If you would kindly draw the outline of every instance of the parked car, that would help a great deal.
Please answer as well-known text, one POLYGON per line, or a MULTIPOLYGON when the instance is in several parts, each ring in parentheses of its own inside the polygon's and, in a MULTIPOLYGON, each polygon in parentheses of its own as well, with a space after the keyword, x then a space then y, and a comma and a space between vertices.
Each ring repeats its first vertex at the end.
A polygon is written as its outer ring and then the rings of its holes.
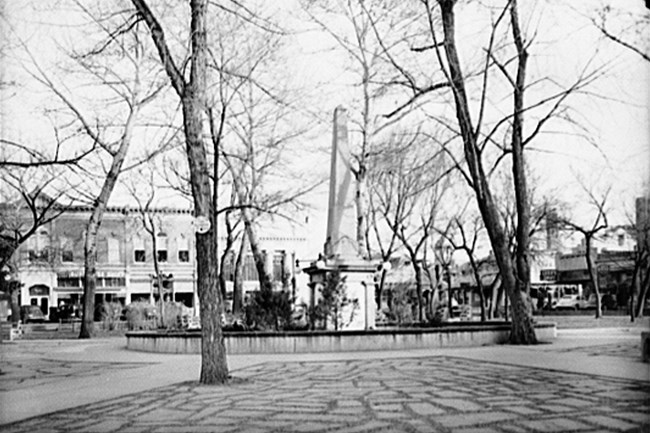
POLYGON ((565 295, 560 298, 554 308, 559 310, 564 309, 572 309, 577 310, 586 307, 587 303, 583 296, 579 295, 565 295))
POLYGON ((69 303, 63 303, 58 306, 57 311, 57 319, 65 321, 70 321, 79 320, 81 312, 78 305, 73 304, 69 303))
POLYGON ((25 305, 20 307, 20 313, 21 319, 23 323, 40 323, 45 322, 46 318, 42 311, 38 306, 30 305, 25 305))
MULTIPOLYGON (((601 309, 604 310, 612 309, 616 309, 616 302, 612 295, 605 295, 601 294, 601 309)), ((587 309, 595 309, 597 305, 596 298, 596 294, 591 294, 587 300, 582 304, 580 308, 587 309)))

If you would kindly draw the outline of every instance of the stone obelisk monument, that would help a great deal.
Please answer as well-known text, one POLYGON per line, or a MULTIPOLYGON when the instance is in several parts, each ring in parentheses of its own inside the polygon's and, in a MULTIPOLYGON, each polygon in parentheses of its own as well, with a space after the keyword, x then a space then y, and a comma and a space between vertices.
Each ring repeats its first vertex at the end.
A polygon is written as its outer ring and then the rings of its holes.
POLYGON ((342 329, 354 330, 363 329, 373 329, 375 325, 374 274, 376 266, 368 260, 364 260, 359 253, 356 237, 356 216, 354 175, 352 169, 353 159, 349 148, 347 124, 347 111, 342 107, 337 107, 334 112, 328 211, 327 233, 322 258, 305 270, 310 276, 310 286, 312 290, 312 306, 316 301, 319 290, 325 282, 328 273, 338 271, 342 280, 344 280, 347 297, 355 301, 356 306, 349 305, 342 315, 349 319, 343 323, 342 329))

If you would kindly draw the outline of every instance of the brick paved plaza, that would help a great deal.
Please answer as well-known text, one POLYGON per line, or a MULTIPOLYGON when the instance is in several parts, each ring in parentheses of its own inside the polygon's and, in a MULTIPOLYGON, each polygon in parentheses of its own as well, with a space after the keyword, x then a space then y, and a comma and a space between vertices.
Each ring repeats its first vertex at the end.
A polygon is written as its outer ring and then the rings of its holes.
MULTIPOLYGON (((583 432, 650 431, 650 376, 642 373, 637 381, 628 371, 632 367, 647 373, 647 364, 640 363, 638 339, 632 336, 601 339, 591 336, 578 345, 558 339, 558 343, 527 348, 491 347, 407 353, 377 352, 348 356, 341 354, 284 357, 230 358, 234 380, 230 386, 200 386, 194 381, 186 380, 123 395, 40 415, 2 426, 1 430, 8 432, 224 432, 394 432, 583 432), (550 361, 542 368, 544 356, 549 360, 575 359, 577 363, 600 365, 609 363, 612 375, 560 370, 550 361), (538 365, 530 365, 536 358, 538 365)), ((173 358, 148 358, 150 354, 136 354, 137 362, 124 362, 129 353, 119 352, 115 362, 90 359, 83 361, 58 361, 37 355, 37 346, 31 346, 32 352, 7 357, 0 380, 0 389, 6 396, 19 387, 46 387, 66 379, 90 379, 100 371, 107 375, 147 375, 154 364, 172 366, 173 358)), ((176 357, 176 368, 183 368, 187 359, 196 368, 196 358, 176 357)))

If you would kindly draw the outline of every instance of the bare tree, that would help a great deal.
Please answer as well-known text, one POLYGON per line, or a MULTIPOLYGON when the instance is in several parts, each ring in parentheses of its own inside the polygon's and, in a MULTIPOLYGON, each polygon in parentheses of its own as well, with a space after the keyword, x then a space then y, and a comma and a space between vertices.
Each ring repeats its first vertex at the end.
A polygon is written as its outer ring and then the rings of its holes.
MULTIPOLYGON (((524 148, 531 143, 551 119, 555 119, 569 95, 577 93, 599 75, 588 67, 572 82, 565 86, 555 82, 557 87, 535 101, 526 103, 524 96, 540 85, 549 82, 541 78, 530 80, 528 67, 529 49, 532 42, 522 31, 519 14, 520 6, 517 0, 511 0, 500 6, 485 9, 488 24, 484 40, 469 38, 462 40, 475 46, 481 44, 482 51, 465 63, 461 62, 456 22, 458 1, 454 0, 423 0, 420 26, 413 26, 413 48, 423 56, 421 64, 438 64, 432 76, 438 78, 437 83, 429 75, 428 86, 419 85, 425 94, 442 95, 449 91, 453 100, 454 121, 445 117, 444 112, 429 115, 433 122, 444 125, 450 133, 459 137, 462 150, 462 160, 448 147, 448 152, 473 192, 489 238, 500 272, 502 284, 511 300, 513 316, 510 341, 519 344, 533 344, 537 341, 533 324, 531 303, 529 295, 529 229, 530 209, 525 168, 524 148), (517 216, 515 252, 513 261, 508 240, 490 179, 491 174, 507 159, 511 173, 511 188, 515 191, 517 216), (510 108, 496 102, 503 101, 506 96, 511 102, 510 108)), ((405 81, 416 82, 421 69, 414 69, 400 59, 399 52, 389 57, 405 81)), ((407 100, 403 106, 411 105, 413 101, 407 100)))
MULTIPOLYGON (((225 273, 226 269, 226 262, 230 261, 231 268, 234 264, 232 258, 234 254, 235 243, 240 236, 237 226, 239 224, 240 220, 233 221, 233 210, 227 210, 224 215, 224 220, 226 228, 226 239, 223 253, 220 260, 219 273, 220 288, 222 293, 222 297, 225 299, 227 290, 226 285, 227 278, 225 273)), ((238 314, 241 312, 241 292, 239 293, 233 292, 233 313, 238 314)), ((235 283, 234 281, 234 286, 239 286, 235 283)))
POLYGON ((158 19, 145 0, 131 0, 139 16, 149 28, 153 42, 158 51, 161 63, 170 81, 182 104, 183 120, 187 156, 196 218, 206 218, 210 223, 210 228, 206 233, 196 233, 197 263, 197 287, 200 300, 202 339, 202 362, 200 382, 205 384, 226 383, 229 377, 222 328, 220 320, 223 309, 223 300, 219 289, 215 266, 218 261, 216 226, 217 222, 216 213, 217 187, 211 182, 207 157, 207 144, 203 136, 206 96, 208 55, 207 36, 207 0, 191 0, 190 5, 191 19, 189 29, 190 50, 191 54, 189 62, 189 78, 185 77, 173 56, 165 37, 165 33, 158 19))
MULTIPOLYGON (((70 137, 91 143, 88 150, 69 157, 58 158, 58 152, 63 143, 57 139, 55 154, 57 158, 46 162, 60 164, 74 161, 79 168, 75 176, 66 177, 70 189, 83 200, 83 195, 91 201, 91 214, 86 228, 84 250, 85 257, 83 319, 79 338, 90 338, 93 332, 94 300, 96 281, 97 237, 105 209, 124 165, 141 109, 154 99, 161 89, 156 82, 142 85, 141 78, 145 54, 138 38, 137 27, 119 14, 114 15, 108 20, 99 17, 80 3, 75 1, 81 15, 86 18, 88 23, 103 39, 99 44, 89 49, 80 48, 67 54, 68 64, 61 65, 69 76, 73 76, 86 86, 95 89, 94 104, 102 104, 102 109, 92 112, 85 94, 70 90, 42 67, 35 57, 25 45, 25 51, 31 60, 28 70, 32 77, 54 95, 64 116, 59 120, 67 128, 75 131, 70 137), (129 28, 134 27, 134 33, 114 32, 108 27, 121 24, 129 28), (89 191, 86 185, 99 181, 99 193, 89 191), (93 159, 83 158, 95 147, 99 150, 93 159), (97 178, 97 170, 104 173, 103 177, 97 178), (82 159, 86 162, 83 167, 77 163, 82 159), (122 113, 117 114, 112 109, 122 113)), ((38 157, 38 153, 30 152, 30 157, 38 157)))
MULTIPOLYGON (((382 264, 379 270, 380 273, 379 278, 375 285, 375 298, 378 310, 381 308, 381 300, 389 268, 384 264, 388 263, 399 246, 396 232, 391 230, 387 240, 382 233, 380 221, 378 221, 378 216, 383 218, 379 210, 378 206, 374 204, 374 194, 369 194, 369 222, 368 227, 374 234, 374 241, 379 251, 380 257, 382 264)), ((371 251, 370 244, 370 239, 367 240, 368 247, 368 251, 371 251)), ((400 218, 396 213, 393 218, 400 218)), ((393 219, 393 226, 397 222, 393 219)))
POLYGON ((564 226, 581 234, 584 239, 585 258, 590 281, 596 297, 596 310, 595 317, 599 319, 602 315, 602 302, 599 285, 597 269, 594 261, 597 253, 594 248, 593 242, 600 231, 605 230, 608 226, 606 204, 610 189, 606 190, 601 197, 596 197, 593 192, 584 188, 589 198, 589 202, 594 209, 596 214, 592 222, 586 225, 582 225, 572 218, 562 218, 561 222, 564 226))
POLYGON ((137 204, 139 215, 140 224, 151 240, 152 250, 153 252, 152 257, 154 268, 154 273, 155 285, 158 289, 159 317, 159 323, 160 327, 166 327, 165 318, 165 275, 162 271, 161 266, 161 259, 158 254, 160 247, 158 243, 162 229, 162 223, 154 208, 156 196, 156 188, 154 171, 150 169, 138 179, 134 179, 132 183, 127 186, 131 195, 137 204), (144 188, 136 185, 146 185, 144 188))
MULTIPOLYGON (((597 11, 597 17, 591 18, 592 23, 602 34, 605 38, 623 48, 637 55, 646 61, 650 61, 650 40, 648 34, 648 29, 650 26, 650 8, 646 2, 646 9, 642 12, 630 8, 626 5, 622 7, 618 4, 604 6, 597 11)), ((637 9, 643 7, 639 4, 633 6, 637 9)))
POLYGON ((453 217, 447 229, 442 231, 441 234, 451 245, 456 250, 463 251, 468 258, 479 296, 480 306, 481 321, 487 320, 486 307, 487 305, 481 272, 481 262, 476 255, 481 234, 485 229, 479 216, 467 218, 464 214, 467 208, 466 205, 461 213, 453 217))
POLYGON ((230 139, 221 156, 225 166, 230 175, 231 183, 248 242, 255 262, 261 291, 269 294, 273 287, 271 276, 258 240, 257 225, 260 218, 266 215, 272 215, 291 219, 283 213, 287 207, 296 208, 301 207, 300 198, 315 187, 316 183, 304 184, 285 181, 292 176, 292 168, 283 161, 287 146, 295 141, 304 132, 300 128, 293 130, 286 125, 293 111, 287 109, 283 103, 278 104, 280 97, 268 98, 269 91, 260 92, 258 88, 260 82, 251 75, 248 82, 238 88, 238 92, 230 106, 222 102, 221 113, 230 110, 235 112, 226 118, 222 115, 218 122, 210 113, 212 127, 211 131, 215 148, 223 139, 221 135, 225 125, 230 139))
POLYGON ((428 267, 426 260, 427 245, 434 231, 440 203, 446 188, 446 172, 444 168, 444 156, 440 153, 431 155, 423 154, 420 150, 422 137, 417 135, 414 137, 400 136, 406 143, 395 142, 385 148, 377 160, 376 166, 371 173, 373 189, 373 203, 390 231, 399 241, 408 254, 414 270, 418 303, 418 321, 424 320, 423 278, 423 268, 428 267))
POLYGON ((243 273, 246 257, 248 250, 248 241, 246 231, 242 230, 240 245, 236 258, 234 266, 233 285, 233 314, 240 314, 243 312, 244 302, 244 287, 243 289, 244 277, 243 273))
MULTIPOLYGON (((55 178, 48 172, 42 180, 34 180, 39 177, 30 168, 22 169, 17 173, 11 170, 3 169, 0 178, 8 190, 3 191, 3 199, 0 205, 0 269, 4 274, 11 276, 15 267, 12 262, 16 259, 15 254, 19 247, 35 235, 40 228, 47 225, 58 217, 69 208, 70 204, 65 198, 65 191, 50 187, 55 178)), ((16 322, 20 320, 18 300, 19 285, 15 284, 9 287, 9 294, 11 298, 12 321, 16 322)))

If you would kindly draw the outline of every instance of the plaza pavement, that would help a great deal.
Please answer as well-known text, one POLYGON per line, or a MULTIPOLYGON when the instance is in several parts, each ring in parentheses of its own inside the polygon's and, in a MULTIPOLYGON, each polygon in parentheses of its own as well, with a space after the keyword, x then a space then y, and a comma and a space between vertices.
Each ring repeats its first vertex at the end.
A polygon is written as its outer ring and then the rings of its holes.
POLYGON ((106 432, 141 433, 188 432, 414 432, 600 432, 627 431, 650 432, 650 365, 640 362, 640 327, 560 330, 555 341, 534 346, 493 346, 428 350, 302 354, 231 355, 227 362, 235 379, 227 386, 198 386, 200 359, 199 355, 164 355, 126 351, 124 337, 93 340, 16 341, 0 344, 0 432, 106 432))

